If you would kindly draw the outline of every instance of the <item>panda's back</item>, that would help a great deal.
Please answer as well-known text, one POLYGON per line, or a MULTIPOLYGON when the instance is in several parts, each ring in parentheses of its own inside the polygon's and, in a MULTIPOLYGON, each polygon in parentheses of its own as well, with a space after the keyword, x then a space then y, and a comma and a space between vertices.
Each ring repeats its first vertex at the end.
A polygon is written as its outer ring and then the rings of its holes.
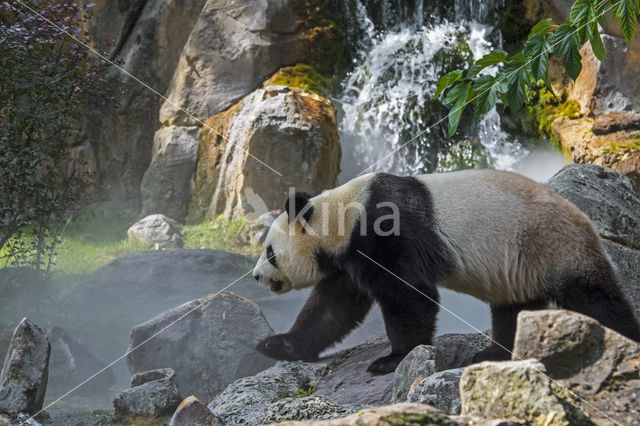
POLYGON ((545 286, 551 275, 559 272, 578 259, 598 254, 602 251, 599 240, 587 218, 574 206, 542 185, 515 173, 489 170, 471 170, 450 173, 423 175, 416 177, 424 184, 430 193, 439 234, 450 251, 455 265, 454 272, 438 285, 466 293, 491 303, 514 303, 534 299, 543 295, 545 286))

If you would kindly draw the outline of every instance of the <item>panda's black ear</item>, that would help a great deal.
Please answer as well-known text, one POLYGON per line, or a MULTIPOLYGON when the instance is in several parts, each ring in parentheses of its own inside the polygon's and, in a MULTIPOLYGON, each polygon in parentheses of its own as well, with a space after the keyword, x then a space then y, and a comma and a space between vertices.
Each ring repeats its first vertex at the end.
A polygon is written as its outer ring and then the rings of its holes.
POLYGON ((291 223, 302 218, 307 222, 313 214, 313 206, 309 202, 311 196, 305 192, 296 192, 287 199, 285 205, 285 210, 288 214, 289 223, 291 223))

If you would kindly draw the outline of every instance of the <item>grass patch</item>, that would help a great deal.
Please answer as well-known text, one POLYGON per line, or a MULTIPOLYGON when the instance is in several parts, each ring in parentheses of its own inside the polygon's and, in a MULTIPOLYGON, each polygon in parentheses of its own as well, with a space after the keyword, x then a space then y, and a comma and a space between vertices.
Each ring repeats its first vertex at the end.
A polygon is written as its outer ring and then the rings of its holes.
POLYGON ((299 399, 308 397, 312 395, 317 390, 313 387, 309 387, 306 389, 301 389, 297 391, 294 395, 294 397, 299 399))
POLYGON ((215 249, 238 253, 253 257, 259 256, 262 248, 249 245, 243 237, 244 232, 247 228, 249 222, 244 216, 240 216, 228 221, 219 216, 213 220, 195 225, 187 225, 182 228, 182 232, 184 243, 184 248, 189 249, 215 249))
POLYGON ((298 65, 282 68, 276 72, 270 79, 265 82, 265 85, 281 85, 300 88, 322 95, 326 95, 329 91, 334 81, 318 73, 312 66, 305 64, 296 64, 298 65))

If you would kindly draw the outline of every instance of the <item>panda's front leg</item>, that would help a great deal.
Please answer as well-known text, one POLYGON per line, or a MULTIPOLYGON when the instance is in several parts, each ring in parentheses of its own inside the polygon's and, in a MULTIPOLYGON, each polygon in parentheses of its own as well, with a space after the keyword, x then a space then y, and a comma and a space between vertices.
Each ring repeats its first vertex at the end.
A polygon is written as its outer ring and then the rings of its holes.
POLYGON ((370 285, 375 298, 380 305, 384 318, 387 335, 391 343, 391 354, 377 359, 366 370, 375 374, 386 374, 394 371, 402 360, 414 347, 424 344, 432 344, 436 323, 436 319, 439 307, 439 295, 435 285, 414 279, 413 284, 415 289, 397 279, 384 277, 388 279, 381 282, 377 279, 370 285))
POLYGON ((313 290, 291 328, 287 333, 279 334, 262 340, 257 346, 257 350, 270 358, 290 361, 294 360, 315 361, 323 350, 342 340, 346 335, 364 320, 372 305, 372 300, 370 296, 358 289, 345 273, 337 273, 326 278, 316 285, 313 290))

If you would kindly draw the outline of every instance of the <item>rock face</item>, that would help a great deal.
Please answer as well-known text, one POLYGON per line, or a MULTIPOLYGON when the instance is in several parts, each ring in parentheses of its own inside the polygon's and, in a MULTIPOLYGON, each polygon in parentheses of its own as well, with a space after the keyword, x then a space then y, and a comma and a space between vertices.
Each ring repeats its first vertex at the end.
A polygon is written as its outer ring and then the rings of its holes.
MULTIPOLYGON (((73 141, 74 145, 91 147, 90 156, 95 156, 101 186, 107 189, 104 197, 115 203, 126 206, 136 214, 140 208, 140 184, 151 159, 154 133, 159 128, 158 115, 162 100, 156 93, 165 93, 174 73, 182 50, 206 0, 178 0, 115 2, 108 0, 97 0, 93 10, 94 16, 86 25, 91 38, 100 44, 109 39, 114 39, 116 45, 113 55, 123 60, 122 67, 139 81, 134 80, 115 68, 110 69, 109 78, 122 87, 121 93, 117 98, 117 107, 113 102, 95 98, 84 107, 86 111, 81 133, 73 141), (149 86, 153 91, 142 85, 140 81, 149 86)), ((79 3, 90 3, 85 0, 79 3)))
MULTIPOLYGON (((98 371, 106 367, 105 363, 97 358, 84 346, 73 338, 63 329, 59 327, 52 327, 47 333, 51 346, 47 392, 48 397, 59 395, 73 388, 98 371)), ((103 392, 115 383, 115 377, 113 371, 109 368, 82 386, 82 392, 86 394, 97 392, 103 392)))
POLYGON ((487 419, 503 419, 525 420, 538 425, 559 425, 590 424, 583 414, 574 407, 566 400, 555 394, 552 388, 552 384, 546 373, 544 365, 535 360, 523 360, 525 361, 484 362, 467 367, 461 377, 460 386, 463 416, 475 416, 487 419))
POLYGON ((640 392, 640 345, 601 325, 591 318, 569 311, 553 310, 555 311, 525 311, 519 315, 513 358, 535 358, 544 364, 546 371, 558 384, 571 390, 581 399, 583 410, 594 422, 607 424, 614 421, 624 424, 640 424, 640 412, 638 408, 638 396, 640 392))
POLYGON ((436 360, 437 352, 435 346, 420 345, 413 349, 400 363, 396 369, 394 376, 394 382, 391 401, 393 403, 407 401, 407 394, 419 383, 436 372, 436 360))
POLYGON ((437 371, 464 367, 472 363, 473 357, 476 353, 488 346, 490 342, 489 338, 485 334, 477 333, 469 334, 446 334, 436 337, 434 341, 438 354, 437 359, 441 361, 444 365, 436 365, 437 371))
POLYGON ((254 92, 226 111, 208 119, 201 133, 198 150, 198 161, 194 194, 189 214, 190 221, 214 217, 219 214, 229 217, 236 214, 251 212, 264 213, 269 210, 281 208, 283 201, 288 195, 288 188, 295 185, 296 190, 316 194, 335 185, 338 172, 340 153, 337 131, 336 111, 330 101, 305 90, 283 86, 268 86, 254 92))
POLYGON ((128 238, 135 239, 150 244, 157 244, 163 248, 174 248, 183 246, 182 237, 177 223, 172 219, 161 214, 153 214, 142 219, 131 226, 128 230, 128 238))
POLYGON ((635 310, 636 316, 640 319, 640 201, 629 180, 610 169, 594 165, 568 165, 546 183, 549 188, 570 201, 589 217, 600 236, 605 249, 618 269, 620 283, 635 310))
POLYGON ((230 383, 239 378, 258 373, 271 365, 275 362, 256 352, 255 347, 259 341, 274 333, 259 308, 255 303, 227 291, 216 296, 212 294, 192 301, 170 310, 134 328, 131 333, 129 350, 137 349, 127 355, 127 365, 132 375, 155 368, 170 367, 176 371, 178 389, 183 395, 193 394, 207 401, 222 390, 230 383))
POLYGON ((203 425, 213 426, 222 425, 205 405, 200 402, 196 397, 192 395, 183 400, 178 407, 171 419, 169 426, 180 426, 203 425))
POLYGON ((48 373, 48 366, 51 347, 44 331, 28 319, 24 318, 15 329, 0 375, 0 413, 9 414, 29 413, 34 414, 42 408, 47 385, 48 373))
POLYGON ((410 390, 406 398, 408 402, 418 402, 430 405, 441 410, 446 413, 452 415, 456 415, 460 414, 461 408, 461 402, 459 388, 460 379, 464 370, 463 368, 442 371, 431 375, 420 382, 414 388, 410 390))
POLYGON ((117 394, 113 402, 116 416, 122 419, 129 419, 133 416, 138 416, 156 418, 170 415, 180 404, 181 398, 176 384, 175 373, 173 369, 166 368, 149 371, 135 375, 132 379, 132 388, 121 392, 117 394))

